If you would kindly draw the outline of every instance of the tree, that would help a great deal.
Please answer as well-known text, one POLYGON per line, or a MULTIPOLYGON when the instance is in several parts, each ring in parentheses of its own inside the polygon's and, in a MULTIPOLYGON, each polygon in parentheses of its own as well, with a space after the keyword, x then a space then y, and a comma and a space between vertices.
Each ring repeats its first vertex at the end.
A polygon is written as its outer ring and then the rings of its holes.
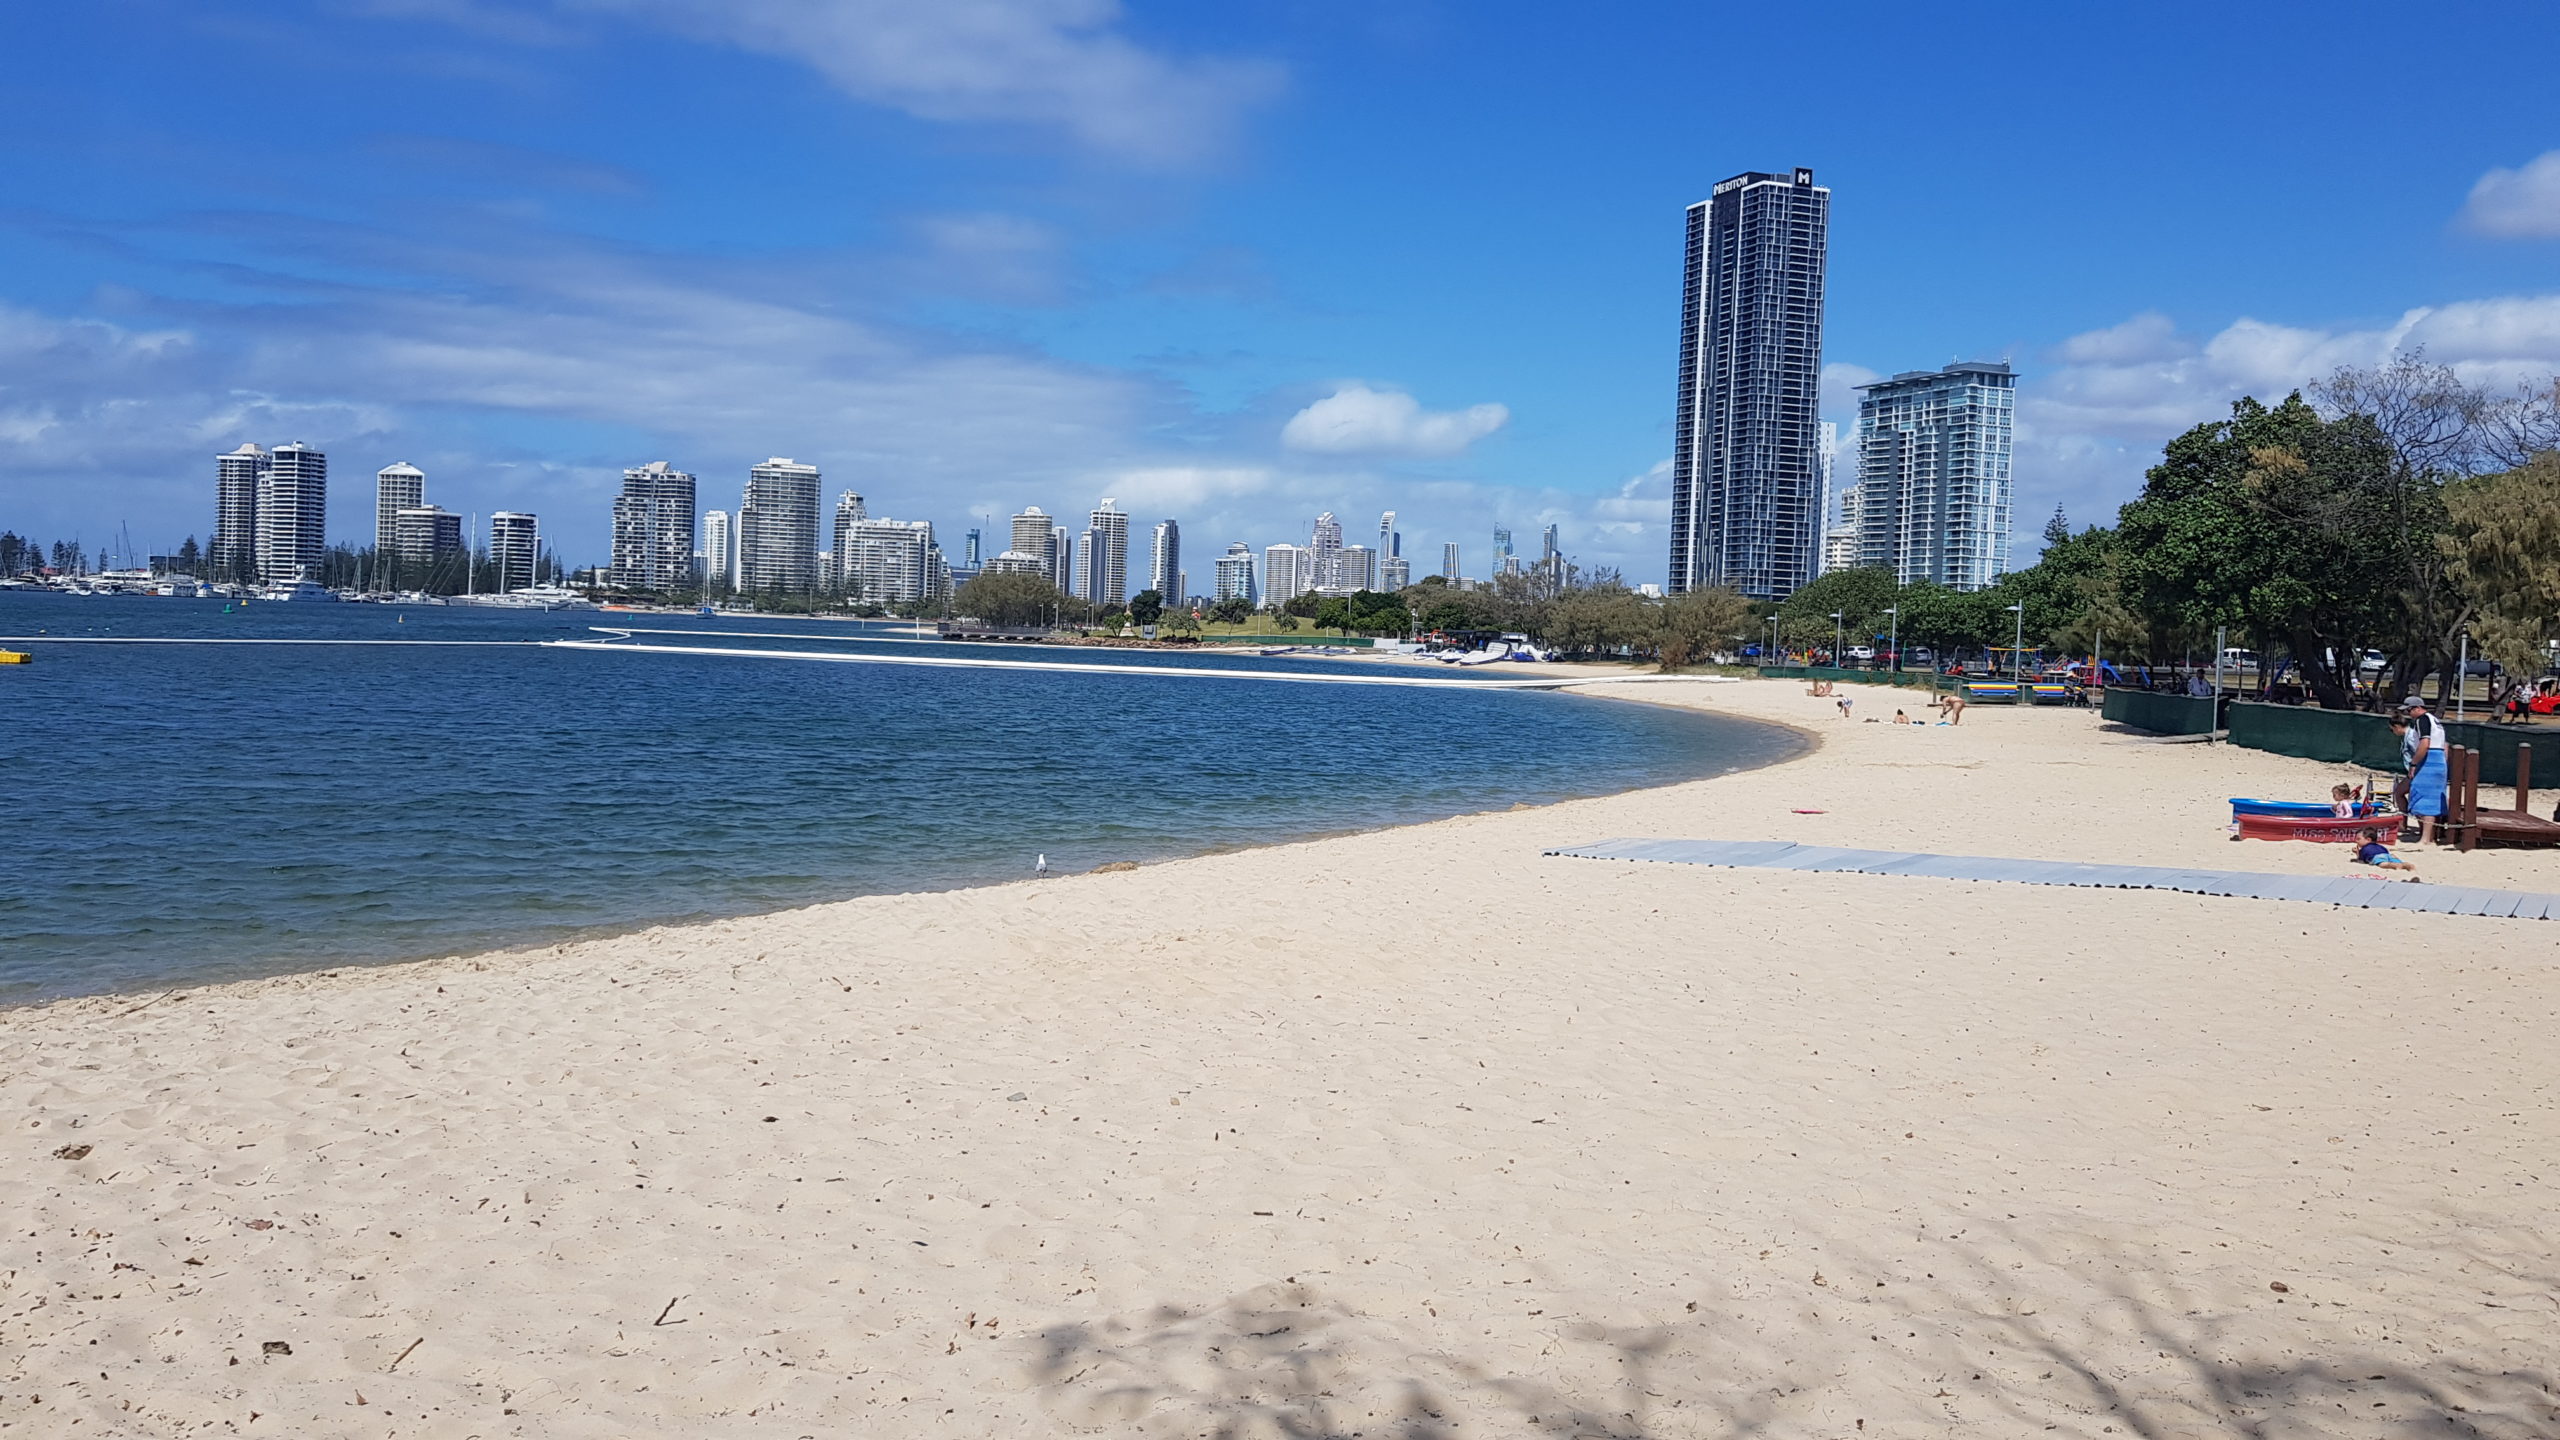
POLYGON ((2048 546, 2069 540, 2072 533, 2063 506, 2057 503, 2053 514, 2044 527, 2043 538, 2048 546))
POLYGON ((1887 632, 1885 609, 1894 605, 1898 586, 1895 575, 1888 567, 1852 567, 1826 573, 1793 593, 1778 609, 1783 630, 1798 641, 1829 647, 1842 632, 1853 644, 1887 632), (1844 617, 1836 624, 1830 617, 1836 611, 1844 617))
POLYGON ((1255 611, 1250 602, 1239 596, 1216 601, 1209 609, 1209 617, 1223 624, 1240 625, 1249 620, 1255 611))
MULTIPOLYGON (((178 573, 189 575, 197 575, 203 557, 196 538, 190 534, 179 548, 174 557, 178 573)), ((0 561, 0 573, 7 569, 5 561, 0 561)))
POLYGON ((1656 614, 1654 648, 1663 671, 1673 671, 1735 643, 1751 623, 1751 604, 1730 586, 1691 590, 1664 602, 1656 614))
POLYGON ((1043 576, 1017 573, 991 572, 980 574, 958 588, 953 604, 954 612, 994 626, 1026 626, 1046 624, 1059 615, 1064 596, 1043 576))
POLYGON ((1196 639, 1200 634, 1202 628, 1198 619, 1187 609, 1176 608, 1162 612, 1158 625, 1158 634, 1163 637, 1196 639))
POLYGON ((2549 663, 2548 638, 2560 628, 2560 451, 2545 451, 2528 464, 2507 471, 2455 481, 2442 491, 2449 523, 2437 543, 2447 562, 2449 579, 2472 613, 2470 632, 2474 650, 2501 664, 2512 677, 2536 675, 2549 663))
POLYGON ((1284 611, 1274 615, 1273 625, 1275 629, 1282 632, 1293 632, 1300 628, 1300 620, 1295 616, 1284 611))
POLYGON ((1544 634, 1555 648, 1569 654, 1613 652, 1622 647, 1654 648, 1657 616, 1644 599, 1613 580, 1610 584, 1585 586, 1557 597, 1544 634))
POLYGON ((1962 592, 1931 582, 1917 582, 1902 589, 1897 598, 1896 628, 1903 646, 1922 645, 1937 651, 1941 660, 1949 650, 1986 647, 1997 639, 2005 643, 2008 630, 1995 622, 2004 619, 1992 591, 1962 592))
POLYGON ((1160 592, 1149 589, 1140 592, 1129 601, 1128 612, 1134 623, 1143 626, 1155 624, 1164 612, 1164 599, 1160 592))
POLYGON ((1314 591, 1310 590, 1277 602, 1275 607, 1278 612, 1303 619, 1312 618, 1317 614, 1321 601, 1314 591))
POLYGON ((1347 632, 1351 626, 1351 611, 1348 601, 1340 597, 1323 598, 1316 607, 1312 618, 1317 629, 1330 629, 1347 632))
POLYGON ((2272 409, 2248 398, 2234 404, 2231 420, 2198 426, 2169 443, 2139 497, 2120 512, 2124 586, 2144 614, 2199 627, 2226 624, 2289 647, 2310 689, 2325 708, 2348 708, 2358 656, 2373 638, 2406 624, 2408 581, 2425 567, 2409 548, 2431 545, 2442 503, 2431 481, 2399 463, 2393 445, 2371 417, 2355 413, 2327 422, 2296 394, 2272 409))

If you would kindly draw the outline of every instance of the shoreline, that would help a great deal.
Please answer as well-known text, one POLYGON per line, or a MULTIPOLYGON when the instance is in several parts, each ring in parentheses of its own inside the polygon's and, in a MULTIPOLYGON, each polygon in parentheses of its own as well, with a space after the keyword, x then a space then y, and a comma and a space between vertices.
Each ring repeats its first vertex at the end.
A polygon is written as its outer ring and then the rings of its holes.
MULTIPOLYGON (((548 938, 535 937, 468 950, 376 958, 341 958, 318 963, 293 962, 290 968, 265 969, 256 962, 242 962, 252 972, 177 984, 157 981, 20 1000, 0 999, 0 1020, 16 1012, 95 1001, 105 1004, 157 992, 163 998, 339 971, 372 972, 427 965, 452 964, 601 943, 659 931, 682 932, 874 899, 949 894, 1035 883, 1041 876, 1000 879, 961 878, 946 884, 838 895, 776 909, 658 919, 636 919, 583 928, 578 934, 548 938)), ((1277 847, 1312 844, 1453 821, 1668 788, 1664 785, 1641 785, 1625 789, 1570 793, 1555 798, 1376 825, 1311 831, 1124 862, 1150 868, 1277 847)), ((1797 751, 1722 774, 1731 774, 1789 764, 1820 747, 1819 735, 1796 724, 1755 718, 1744 723, 1796 737, 1797 751)), ((1588 699, 1650 705, 1695 713, 1697 708, 1637 695, 1595 695, 1580 687, 1567 687, 1554 693, 1588 699)), ((1046 877, 1065 880, 1099 872, 1090 869, 1046 877)), ((1700 677, 1654 677, 1635 674, 1626 679, 1695 679, 1700 677)), ((1717 776, 1668 782, 1672 785, 1694 784, 1717 776)))
MULTIPOLYGON (((0 1098, 19 1118, 0 1198, 24 1222, 1 1240, 0 1413, 37 1433, 479 1436, 1091 1433, 1160 1436, 1292 1425, 1311 1432, 1958 1435, 2286 1427, 2376 1438, 2454 1426, 2519 1439, 2551 1428, 2560 1250, 2542 1215, 2560 1113, 2544 1055, 2560 982, 2534 923, 2183 895, 1571 860, 1542 850, 1621 836, 1749 839, 2344 875, 2338 847, 2225 841, 2222 794, 2304 792, 2336 768, 2222 747, 2149 745, 2075 713, 1975 709, 1960 728, 1835 723, 1791 682, 1614 688, 1810 732, 1820 743, 1776 764, 1702 780, 1069 877, 855 900, 573 945, 273 978, 117 1006, 95 997, 0 1013, 0 1098)), ((2547 854, 2417 855, 2428 882, 2558 890, 2547 854)))

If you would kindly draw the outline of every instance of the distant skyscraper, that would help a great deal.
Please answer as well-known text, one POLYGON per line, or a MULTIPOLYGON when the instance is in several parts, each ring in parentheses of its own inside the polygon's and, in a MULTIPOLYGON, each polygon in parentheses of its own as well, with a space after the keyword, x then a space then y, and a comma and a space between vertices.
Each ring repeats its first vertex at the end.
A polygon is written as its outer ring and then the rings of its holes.
POLYGON ((401 510, 423 506, 423 472, 404 462, 397 462, 377 471, 377 518, 375 544, 378 553, 391 553, 399 548, 398 514, 401 510))
POLYGON ((1689 210, 1673 464, 1669 588, 1672 594, 1726 584, 1755 600, 1782 599, 1813 576, 1821 517, 1815 476, 1829 191, 1813 184, 1813 171, 1799 167, 1789 175, 1750 172, 1725 180, 1689 210))
POLYGON ((434 505, 403 508, 395 517, 394 540, 390 552, 405 560, 431 562, 463 550, 462 516, 434 505))
POLYGON ((624 470, 622 488, 613 503, 610 579, 617 586, 651 590, 674 589, 691 583, 697 492, 696 477, 660 460, 624 470))
POLYGON ((1379 538, 1377 553, 1381 561, 1401 555, 1400 536, 1395 528, 1396 512, 1390 510, 1383 513, 1379 529, 1379 538))
POLYGON ((1453 585, 1462 578, 1460 546, 1455 542, 1445 542, 1444 546, 1442 567, 1440 573, 1444 579, 1453 585))
POLYGON ((1074 536, 1063 526, 1054 526, 1051 533, 1051 541, 1047 551, 1052 563, 1052 583, 1064 594, 1078 593, 1073 581, 1076 570, 1077 555, 1074 536))
POLYGON ((1122 604, 1130 597, 1127 584, 1128 514, 1117 509, 1115 500, 1106 497, 1090 515, 1090 527, 1088 531, 1099 551, 1088 560, 1092 588, 1089 598, 1099 605, 1122 604))
POLYGON ((1854 482, 1841 491, 1837 520, 1824 533, 1821 570, 1826 574, 1859 566, 1860 559, 1859 487, 1854 482))
POLYGON ((984 567, 984 574, 1019 574, 1036 576, 1046 581, 1050 574, 1048 562, 1044 555, 1008 550, 991 558, 984 567))
POLYGON ((752 592, 805 593, 817 587, 820 471, 815 467, 778 456, 751 468, 738 518, 740 588, 752 592))
POLYGON ((281 446, 270 452, 257 484, 256 540, 259 578, 270 583, 305 578, 305 572, 319 563, 325 554, 326 492, 326 454, 298 443, 281 446))
POLYGON ((703 513, 701 528, 703 568, 702 582, 707 586, 734 587, 736 583, 736 550, 732 516, 726 511, 714 510, 703 513))
POLYGON ((1154 527, 1152 560, 1149 585, 1169 607, 1178 606, 1184 601, 1178 522, 1168 518, 1154 527))
POLYGON ((1556 524, 1548 524, 1542 529, 1539 565, 1555 583, 1562 583, 1564 576, 1564 560, 1559 547, 1559 530, 1556 524))
POLYGON ((981 551, 982 535, 980 528, 972 527, 965 531, 964 564, 973 571, 979 569, 982 565, 981 551))
POLYGON ((1319 590, 1337 589, 1337 575, 1343 544, 1342 528, 1332 511, 1322 513, 1314 520, 1309 548, 1311 573, 1307 578, 1307 588, 1319 590))
POLYGON ((1055 527, 1051 518, 1039 506, 1032 506, 1011 518, 1011 542, 1008 548, 1010 552, 1039 558, 1043 563, 1043 574, 1056 584, 1055 563, 1055 527))
POLYGON ((864 498, 856 492, 847 491, 840 494, 833 517, 832 540, 833 573, 827 577, 830 584, 846 589, 851 594, 850 582, 852 573, 849 544, 853 527, 868 518, 864 498))
POLYGON ((495 570, 497 592, 503 593, 528 587, 536 583, 540 547, 537 517, 529 512, 499 511, 492 514, 490 525, 490 558, 495 570))
POLYGON ((1390 593, 1399 592, 1411 584, 1410 561, 1401 555, 1384 559, 1379 562, 1380 582, 1377 588, 1384 592, 1390 593))
POLYGON ((1215 563, 1212 600, 1242 599, 1253 604, 1257 599, 1254 556, 1249 545, 1240 541, 1231 544, 1215 563))
POLYGON ((1263 596, 1265 603, 1276 606, 1294 599, 1316 587, 1313 573, 1314 553, 1308 548, 1281 542, 1265 549, 1263 596))
POLYGON ((1337 557, 1333 588, 1343 593, 1375 589, 1377 585, 1377 553, 1366 545, 1345 546, 1337 557))
POLYGON ((2006 362, 1954 364, 1939 372, 1910 371, 1861 387, 1857 513, 1860 564, 1890 567, 1902 583, 1928 581, 1963 591, 1984 589, 2004 574, 2011 529, 2011 459, 2015 377, 2006 362))
POLYGON ((1836 461, 1839 449, 1838 428, 1836 422, 1822 421, 1817 430, 1815 467, 1818 527, 1821 538, 1821 552, 1817 559, 1816 573, 1827 573, 1837 567, 1830 562, 1832 531, 1827 528, 1834 511, 1834 496, 1846 493, 1835 486, 1836 461))
POLYGON ((916 602, 932 597, 940 583, 933 566, 938 554, 930 522, 879 518, 853 521, 837 546, 848 595, 864 601, 886 604, 916 602))
POLYGON ((257 522, 260 478, 267 467, 267 451, 252 443, 245 443, 236 450, 217 456, 217 518, 214 530, 212 574, 226 581, 255 576, 258 564, 257 522))
POLYGON ((1508 527, 1496 527, 1492 532, 1491 570, 1495 573, 1500 573, 1510 568, 1508 563, 1514 556, 1512 532, 1508 527))

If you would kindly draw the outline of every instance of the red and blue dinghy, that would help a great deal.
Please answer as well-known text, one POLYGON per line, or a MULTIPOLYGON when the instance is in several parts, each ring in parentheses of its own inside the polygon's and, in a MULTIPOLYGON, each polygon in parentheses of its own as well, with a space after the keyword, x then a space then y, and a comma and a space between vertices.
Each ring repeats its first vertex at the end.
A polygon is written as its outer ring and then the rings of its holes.
POLYGON ((2396 834, 2399 817, 2368 801, 2357 803, 2353 816, 2339 817, 2330 805, 2316 802, 2291 802, 2235 797, 2231 799, 2234 827, 2240 839, 2300 840, 2324 843, 2358 843, 2364 829, 2378 826, 2396 834))

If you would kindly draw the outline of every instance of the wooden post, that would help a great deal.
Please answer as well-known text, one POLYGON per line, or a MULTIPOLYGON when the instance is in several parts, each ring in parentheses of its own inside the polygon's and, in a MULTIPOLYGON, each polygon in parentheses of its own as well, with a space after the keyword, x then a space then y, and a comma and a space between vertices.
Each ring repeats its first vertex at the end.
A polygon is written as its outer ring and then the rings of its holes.
POLYGON ((2529 743, 2519 743, 2516 748, 2515 765, 2515 813, 2521 816, 2529 814, 2531 783, 2531 747, 2529 743))
POLYGON ((2456 747, 2449 758, 2459 777, 2453 781, 2458 800, 2447 808, 2459 808, 2461 819, 2459 849, 2467 854, 2477 845, 2477 794, 2478 750, 2467 747, 2456 747))

